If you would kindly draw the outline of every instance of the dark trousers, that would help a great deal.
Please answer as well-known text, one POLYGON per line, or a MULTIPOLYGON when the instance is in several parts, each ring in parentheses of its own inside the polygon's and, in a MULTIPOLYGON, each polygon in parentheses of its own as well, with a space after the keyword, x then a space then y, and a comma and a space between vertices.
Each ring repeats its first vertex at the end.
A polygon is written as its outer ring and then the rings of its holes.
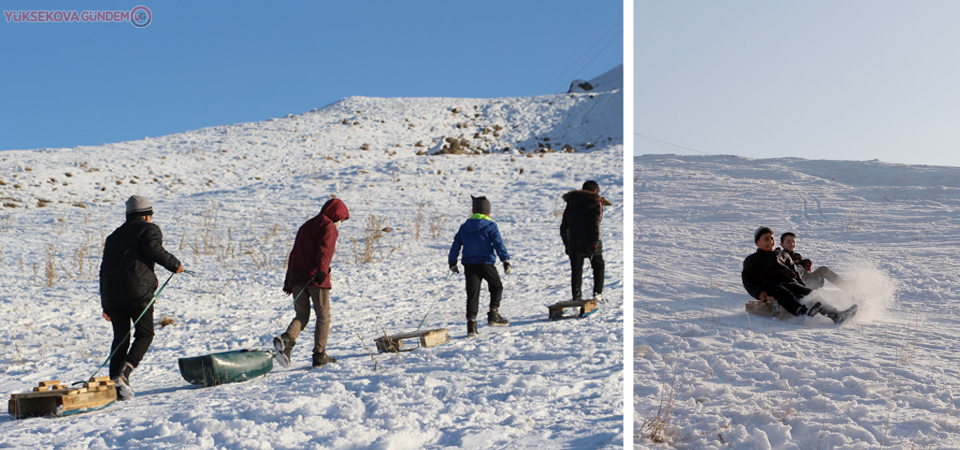
POLYGON ((572 270, 571 277, 572 299, 582 299, 582 276, 585 259, 589 260, 592 268, 594 280, 594 286, 593 290, 594 294, 602 293, 604 282, 605 265, 602 255, 602 250, 598 249, 597 253, 591 254, 576 254, 570 255, 571 268, 572 270))
POLYGON ((813 291, 806 287, 796 283, 784 283, 773 286, 766 289, 767 295, 773 297, 785 310, 794 315, 797 315, 798 310, 802 304, 800 300, 813 291))
POLYGON ((114 339, 112 344, 111 351, 115 351, 110 361, 110 376, 112 380, 121 374, 126 363, 129 362, 133 367, 137 367, 152 343, 154 336, 154 309, 152 305, 145 311, 138 307, 113 309, 105 311, 110 318, 114 333, 114 339), (143 314, 136 326, 133 333, 134 340, 131 346, 129 334, 132 324, 139 317, 142 312, 143 314))
POLYGON ((503 286, 497 270, 495 264, 464 264, 464 273, 466 281, 467 305, 466 319, 471 320, 476 320, 479 307, 479 296, 482 281, 487 281, 488 287, 490 294, 490 311, 498 310, 502 298, 503 286))

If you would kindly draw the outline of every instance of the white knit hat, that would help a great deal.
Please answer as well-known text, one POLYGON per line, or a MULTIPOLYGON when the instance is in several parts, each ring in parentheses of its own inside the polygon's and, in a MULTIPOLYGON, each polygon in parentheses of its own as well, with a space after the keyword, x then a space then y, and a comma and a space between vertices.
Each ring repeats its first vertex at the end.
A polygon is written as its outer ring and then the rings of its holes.
POLYGON ((134 195, 129 198, 126 202, 126 214, 129 215, 133 214, 144 215, 153 215, 152 204, 146 197, 134 195))

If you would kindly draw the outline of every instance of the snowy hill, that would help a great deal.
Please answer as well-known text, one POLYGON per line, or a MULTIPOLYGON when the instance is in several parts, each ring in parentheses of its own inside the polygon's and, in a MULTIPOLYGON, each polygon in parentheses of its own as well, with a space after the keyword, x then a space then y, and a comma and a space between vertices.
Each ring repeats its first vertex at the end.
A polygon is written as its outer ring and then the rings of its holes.
MULTIPOLYGON (((135 193, 151 198, 168 249, 199 275, 175 275, 156 303, 156 318, 166 316, 176 323, 160 328, 148 354, 131 378, 139 397, 97 412, 66 418, 0 419, 0 447, 89 448, 617 448, 622 446, 622 303, 622 173, 622 72, 615 70, 602 91, 523 98, 471 99, 439 98, 348 98, 311 112, 253 123, 227 125, 154 138, 91 147, 0 152, 0 346, 0 394, 25 392, 42 380, 79 381, 91 377, 107 355, 112 332, 100 315, 97 276, 104 238, 123 222, 124 200, 135 193), (177 358, 238 349, 267 349, 294 316, 290 297, 281 294, 286 259, 297 229, 334 195, 344 201, 353 217, 342 225, 331 274, 333 321, 328 353, 340 360, 319 370, 309 370, 312 321, 293 353, 294 365, 248 382, 204 389, 188 385, 178 373, 177 358), (514 273, 504 276, 505 291, 501 312, 513 325, 493 331, 481 322, 479 338, 466 339, 463 276, 448 273, 446 258, 455 231, 470 214, 470 195, 487 195, 514 262, 514 273), (608 304, 588 319, 548 322, 546 305, 569 298, 569 264, 558 235, 563 194, 595 178, 614 205, 605 211, 604 234, 608 304), (417 329, 448 327, 450 344, 394 355, 375 353, 374 338, 417 329), (451 137, 470 149, 463 155, 431 155, 428 150, 451 137)), ((487 310, 485 290, 481 298, 481 315, 487 310)), ((161 283, 169 275, 158 267, 161 283)))
POLYGON ((960 358, 954 348, 960 337, 958 261, 954 255, 960 239, 960 168, 900 165, 877 162, 753 159, 731 156, 646 155, 635 158, 635 224, 634 427, 636 448, 849 449, 960 448, 960 358), (744 303, 750 299, 739 280, 744 258, 756 250, 751 236, 759 226, 770 226, 777 235, 790 230, 798 235, 797 252, 855 282, 851 296, 830 285, 815 294, 841 307, 859 303, 861 313, 851 322, 838 327, 821 317, 780 321, 744 313, 744 303))

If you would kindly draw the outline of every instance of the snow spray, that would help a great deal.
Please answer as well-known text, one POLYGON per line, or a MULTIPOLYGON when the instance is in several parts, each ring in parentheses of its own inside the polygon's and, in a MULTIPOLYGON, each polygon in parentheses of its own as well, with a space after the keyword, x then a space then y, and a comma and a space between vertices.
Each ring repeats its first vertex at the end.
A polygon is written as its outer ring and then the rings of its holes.
POLYGON ((847 292, 839 291, 819 290, 826 294, 824 298, 832 305, 841 310, 855 303, 859 305, 857 315, 854 321, 863 323, 879 321, 889 316, 896 299, 897 281, 878 268, 874 262, 862 259, 858 259, 845 264, 841 275, 852 287, 848 288, 847 292))
POLYGON ((850 285, 842 290, 829 285, 829 287, 815 290, 803 299, 803 304, 810 308, 817 301, 825 303, 841 311, 855 304, 859 305, 857 314, 853 321, 862 323, 878 321, 886 317, 893 306, 897 289, 897 282, 879 269, 873 263, 863 260, 855 260, 848 265, 849 269, 844 270, 839 274, 850 285))
POLYGON ((863 321, 878 321, 885 317, 889 317, 889 312, 893 307, 896 299, 897 281, 879 269, 872 263, 861 260, 847 276, 856 277, 848 281, 855 286, 852 292, 855 302, 860 305, 856 320, 863 321))

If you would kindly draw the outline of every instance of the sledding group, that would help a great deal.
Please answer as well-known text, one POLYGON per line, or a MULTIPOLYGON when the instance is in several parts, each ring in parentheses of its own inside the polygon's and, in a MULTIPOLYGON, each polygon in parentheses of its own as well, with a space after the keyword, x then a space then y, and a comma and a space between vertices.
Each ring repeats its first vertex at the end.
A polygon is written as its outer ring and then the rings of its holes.
POLYGON ((760 301, 776 301, 782 309, 796 316, 809 317, 821 314, 831 319, 836 325, 844 322, 856 313, 857 305, 841 311, 821 301, 817 301, 812 304, 805 304, 803 299, 816 289, 823 287, 826 280, 846 291, 852 290, 853 284, 844 280, 825 266, 812 271, 812 262, 796 252, 797 236, 791 232, 783 233, 780 240, 782 248, 777 248, 774 233, 769 227, 759 227, 754 234, 757 250, 743 261, 742 283, 749 294, 760 301))
MULTIPOLYGON (((100 273, 100 292, 104 318, 111 322, 114 333, 110 361, 110 378, 116 382, 119 399, 124 400, 134 397, 129 377, 145 355, 154 337, 153 303, 158 284, 154 270, 156 263, 174 273, 184 273, 184 265, 163 247, 161 230, 152 220, 154 212, 149 199, 133 195, 126 203, 126 221, 106 239, 100 273), (131 324, 134 330, 132 345, 130 338, 131 324)), ((330 266, 335 250, 339 226, 350 217, 347 207, 340 199, 333 198, 325 203, 318 214, 299 227, 288 261, 282 292, 294 296, 294 317, 284 333, 273 340, 279 365, 288 366, 297 339, 309 321, 311 305, 317 316, 311 365, 317 368, 337 361, 325 353, 331 322, 330 295, 330 266)), ((466 320, 468 336, 476 336, 481 283, 486 280, 490 296, 487 326, 505 326, 510 323, 499 312, 503 288, 495 263, 499 257, 506 274, 512 273, 510 258, 497 225, 491 217, 491 203, 484 197, 472 197, 472 215, 459 228, 449 252, 449 270, 459 274, 458 258, 462 262, 467 294, 466 320)), ((571 264, 572 300, 582 301, 582 273, 585 259, 591 263, 594 279, 593 299, 603 303, 604 265, 600 232, 603 205, 610 205, 599 194, 599 185, 594 181, 586 181, 580 190, 573 190, 563 195, 566 204, 560 228, 561 237, 571 264)))

